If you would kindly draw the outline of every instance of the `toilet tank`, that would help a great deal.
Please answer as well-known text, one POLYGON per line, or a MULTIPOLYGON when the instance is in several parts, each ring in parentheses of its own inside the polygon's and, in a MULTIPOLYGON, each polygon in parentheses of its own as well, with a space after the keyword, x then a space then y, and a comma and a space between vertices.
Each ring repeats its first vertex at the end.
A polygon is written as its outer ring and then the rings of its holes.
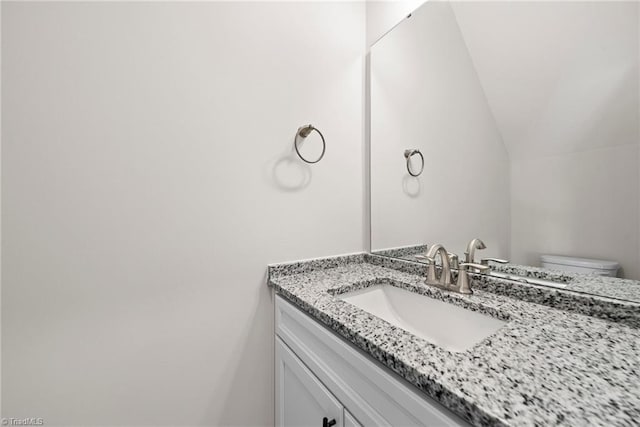
POLYGON ((613 261, 565 256, 553 255, 541 255, 541 264, 543 268, 585 274, 596 274, 602 276, 608 276, 615 277, 619 268, 620 263, 613 261))

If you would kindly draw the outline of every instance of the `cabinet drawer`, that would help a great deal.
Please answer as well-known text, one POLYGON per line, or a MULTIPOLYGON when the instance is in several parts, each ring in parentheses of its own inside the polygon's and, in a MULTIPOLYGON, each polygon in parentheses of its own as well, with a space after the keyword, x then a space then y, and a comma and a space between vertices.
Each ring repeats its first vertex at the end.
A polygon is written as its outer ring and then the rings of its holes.
POLYGON ((441 405, 401 381, 376 362, 356 349, 281 297, 276 296, 276 333, 285 343, 363 426, 418 426, 422 425, 451 426, 464 426, 469 425, 441 405))

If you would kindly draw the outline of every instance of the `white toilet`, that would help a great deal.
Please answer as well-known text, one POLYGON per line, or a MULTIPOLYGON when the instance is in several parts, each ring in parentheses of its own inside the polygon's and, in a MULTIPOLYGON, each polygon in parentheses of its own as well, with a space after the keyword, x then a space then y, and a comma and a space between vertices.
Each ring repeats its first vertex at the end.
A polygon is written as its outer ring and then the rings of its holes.
POLYGON ((602 276, 616 277, 619 266, 619 262, 603 260, 554 255, 540 255, 542 267, 550 269, 576 273, 585 274, 596 274, 602 276))

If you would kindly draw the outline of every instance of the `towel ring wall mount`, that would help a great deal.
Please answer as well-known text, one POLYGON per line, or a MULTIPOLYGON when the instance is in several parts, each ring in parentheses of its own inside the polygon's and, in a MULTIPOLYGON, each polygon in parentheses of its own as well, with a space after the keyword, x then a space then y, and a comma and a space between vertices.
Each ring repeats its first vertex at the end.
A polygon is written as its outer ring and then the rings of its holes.
POLYGON ((311 164, 317 163, 324 157, 326 149, 326 144, 325 139, 322 133, 316 128, 310 124, 305 126, 298 128, 294 141, 294 147, 297 154, 304 162, 311 164), (311 161, 303 157, 299 150, 298 145, 299 139, 303 140, 310 135, 313 131, 317 132, 321 139, 322 143, 322 151, 319 157, 315 160, 311 161))
POLYGON ((410 175, 414 177, 418 177, 423 172, 425 164, 424 157, 420 150, 416 149, 408 149, 404 151, 404 156, 406 159, 406 164, 407 170, 410 175), (420 170, 416 173, 412 171, 410 159, 415 154, 419 155, 421 160, 421 165, 420 170))

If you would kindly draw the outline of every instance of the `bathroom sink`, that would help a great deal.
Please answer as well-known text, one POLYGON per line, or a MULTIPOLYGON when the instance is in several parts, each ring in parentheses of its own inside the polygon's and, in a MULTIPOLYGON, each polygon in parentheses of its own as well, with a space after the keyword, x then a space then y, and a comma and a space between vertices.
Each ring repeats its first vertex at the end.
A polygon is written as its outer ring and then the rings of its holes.
POLYGON ((452 352, 462 352, 469 349, 501 328, 506 322, 481 313, 469 310, 425 296, 388 284, 378 284, 366 288, 338 295, 338 298, 434 344, 452 352))

